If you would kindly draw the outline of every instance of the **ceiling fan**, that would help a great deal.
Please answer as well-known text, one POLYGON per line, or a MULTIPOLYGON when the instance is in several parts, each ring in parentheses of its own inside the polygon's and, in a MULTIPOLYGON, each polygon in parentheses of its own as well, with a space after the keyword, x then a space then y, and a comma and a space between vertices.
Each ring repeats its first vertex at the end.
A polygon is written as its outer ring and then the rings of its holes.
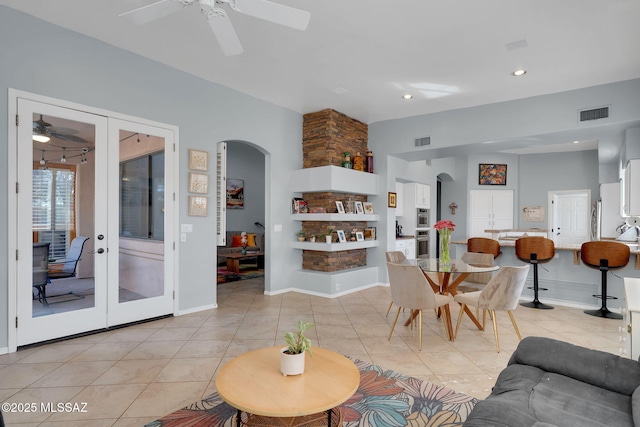
POLYGON ((33 128, 34 140, 41 142, 48 142, 48 139, 40 141, 37 137, 39 136, 44 137, 53 137, 62 140, 85 144, 89 142, 89 141, 76 135, 79 131, 73 128, 53 126, 44 120, 41 113, 39 119, 33 122, 33 128))
POLYGON ((201 11, 206 17, 210 27, 218 41, 223 52, 227 56, 239 55, 244 51, 225 9, 219 7, 227 3, 230 8, 237 12, 303 31, 307 28, 310 18, 310 12, 275 3, 265 0, 161 0, 146 6, 141 7, 119 15, 127 18, 136 24, 141 25, 179 11, 195 3, 199 4, 201 11))

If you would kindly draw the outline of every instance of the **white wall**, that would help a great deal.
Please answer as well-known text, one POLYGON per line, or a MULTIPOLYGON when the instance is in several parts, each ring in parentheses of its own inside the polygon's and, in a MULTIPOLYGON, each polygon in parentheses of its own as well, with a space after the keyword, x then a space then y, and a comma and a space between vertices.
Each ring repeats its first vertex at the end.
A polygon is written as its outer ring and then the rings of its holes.
MULTIPOLYGON (((278 183, 287 182, 292 170, 302 167, 302 115, 195 77, 10 9, 0 5, 0 62, 4 65, 0 77, 0 91, 6 98, 8 87, 20 90, 178 126, 180 130, 180 223, 192 223, 194 228, 186 243, 180 243, 179 310, 186 311, 216 304, 216 272, 215 217, 187 217, 188 149, 193 148, 209 151, 213 157, 218 141, 243 140, 259 146, 266 154, 266 225, 282 224, 284 232, 270 234, 265 262, 268 266, 276 259, 270 255, 278 253, 278 268, 267 268, 265 287, 271 291, 289 288, 290 270, 300 265, 300 259, 289 246, 296 227, 289 219, 288 204, 291 197, 278 183)), ((8 234, 7 221, 8 186, 6 173, 0 176, 0 240, 6 243, 8 234)), ((7 313, 7 274, 0 276, 0 313, 7 313)), ((9 126, 7 102, 0 102, 0 134, 7 135, 9 126)), ((0 315, 0 348, 7 346, 7 317, 0 315)), ((0 170, 7 170, 7 139, 0 140, 0 170)), ((7 243, 0 245, 0 270, 7 272, 7 243)), ((210 175, 215 175, 215 162, 211 163, 210 175)))
POLYGON ((233 141, 227 143, 227 178, 244 179, 244 209, 227 209, 227 230, 234 230, 250 232, 264 232, 255 225, 255 221, 265 224, 265 156, 256 148, 241 142, 233 141))

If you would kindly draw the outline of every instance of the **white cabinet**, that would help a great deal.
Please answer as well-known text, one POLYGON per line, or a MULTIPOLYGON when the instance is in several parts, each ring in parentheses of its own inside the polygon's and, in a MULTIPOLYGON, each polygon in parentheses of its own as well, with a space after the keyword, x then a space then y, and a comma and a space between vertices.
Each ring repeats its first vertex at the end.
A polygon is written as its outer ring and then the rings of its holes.
POLYGON ((640 356, 640 279, 625 277, 624 280, 625 295, 624 299, 625 303, 623 311, 624 313, 624 324, 620 329, 622 346, 621 351, 622 355, 637 361, 640 356))
POLYGON ((403 216, 404 212, 404 184, 399 182, 396 182, 396 190, 395 188, 396 196, 396 203, 395 216, 403 216))
POLYGON ((628 160, 625 173, 624 192, 624 206, 623 208, 625 215, 634 216, 640 216, 640 159, 628 160))
POLYGON ((415 212, 417 208, 426 209, 430 209, 430 186, 425 184, 415 183, 407 183, 403 185, 404 189, 404 202, 405 212, 415 212))
POLYGON ((396 245, 395 250, 403 252, 406 258, 411 260, 416 259, 416 243, 414 239, 396 239, 396 245))
POLYGON ((496 230, 509 229, 513 228, 513 190, 470 190, 470 204, 469 215, 470 219, 469 230, 469 237, 486 237, 491 238, 491 234, 483 231, 489 229, 496 230))

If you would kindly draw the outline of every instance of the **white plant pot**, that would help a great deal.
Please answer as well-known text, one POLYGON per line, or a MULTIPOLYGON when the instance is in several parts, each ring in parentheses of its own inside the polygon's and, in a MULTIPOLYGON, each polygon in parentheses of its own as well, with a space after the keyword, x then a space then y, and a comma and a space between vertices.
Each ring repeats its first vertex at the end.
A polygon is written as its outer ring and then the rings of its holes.
POLYGON ((282 373, 284 376, 293 375, 298 375, 304 373, 305 361, 305 353, 295 354, 288 354, 284 352, 289 348, 285 347, 281 349, 281 364, 280 368, 282 373))
POLYGON ((325 236, 326 240, 326 243, 332 243, 332 236, 325 236))

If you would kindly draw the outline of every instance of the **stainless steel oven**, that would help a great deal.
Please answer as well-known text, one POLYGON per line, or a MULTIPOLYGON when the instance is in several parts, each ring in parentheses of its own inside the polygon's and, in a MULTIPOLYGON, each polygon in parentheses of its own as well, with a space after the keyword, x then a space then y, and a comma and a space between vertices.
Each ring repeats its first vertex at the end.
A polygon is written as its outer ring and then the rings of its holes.
POLYGON ((429 230, 424 230, 416 229, 416 258, 429 258, 429 230))
POLYGON ((417 221, 416 228, 428 228, 430 223, 428 222, 430 221, 429 217, 430 213, 429 209, 417 209, 417 221))

